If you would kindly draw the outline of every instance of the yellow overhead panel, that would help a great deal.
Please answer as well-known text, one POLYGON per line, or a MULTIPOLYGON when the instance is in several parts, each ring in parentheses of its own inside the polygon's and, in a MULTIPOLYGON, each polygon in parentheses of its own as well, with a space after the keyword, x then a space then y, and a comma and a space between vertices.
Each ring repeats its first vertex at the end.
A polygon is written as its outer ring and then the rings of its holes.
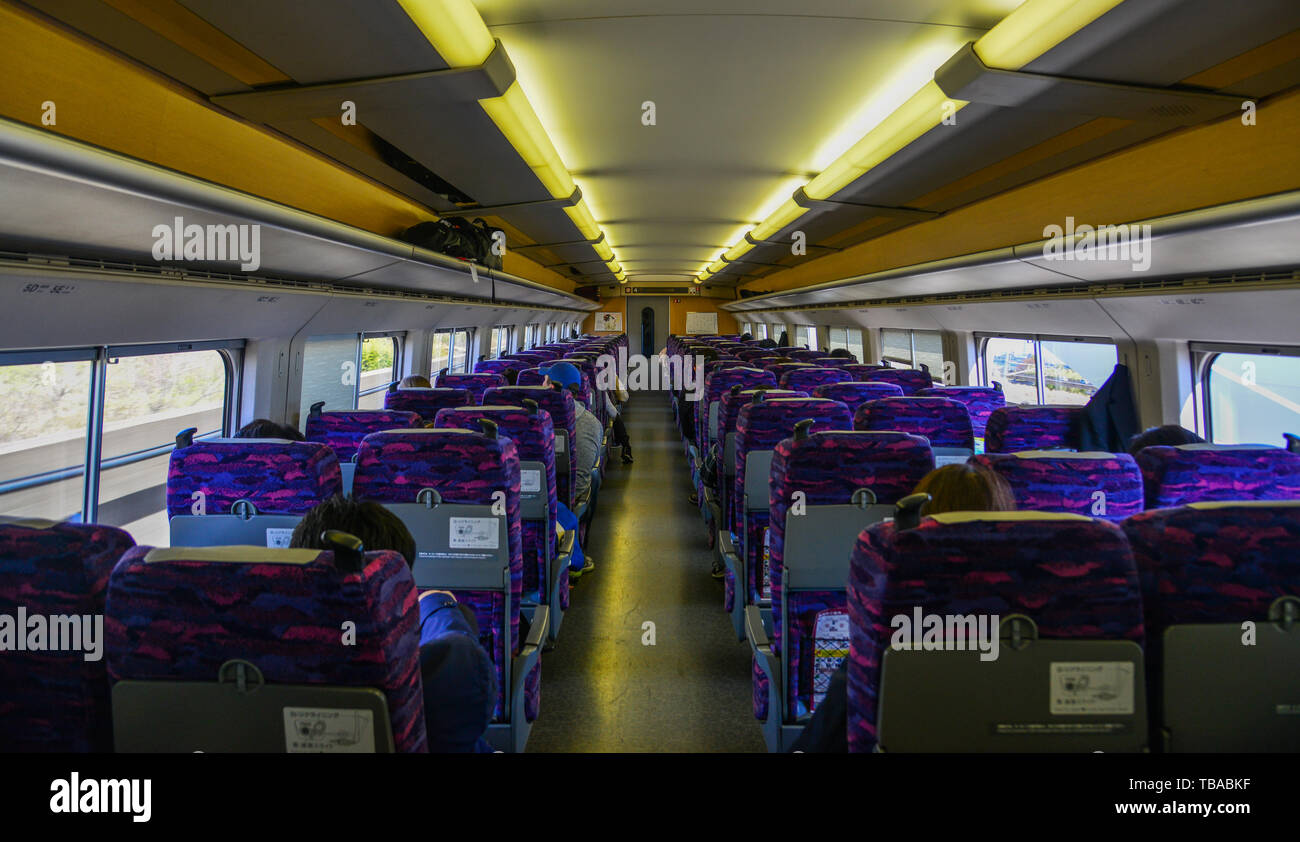
POLYGON ((566 198, 574 192, 574 183, 569 173, 560 160, 558 154, 519 85, 517 81, 509 87, 504 95, 479 101, 484 110, 554 198, 566 198))
POLYGON ((574 223, 584 238, 591 240, 599 238, 601 231, 584 200, 580 200, 576 205, 563 207, 566 213, 574 223))
POLYGON ((1018 70, 1120 4, 1124 0, 1027 0, 976 41, 974 48, 978 56, 986 65, 1011 70, 1018 70))
POLYGON ((400 5, 450 67, 471 67, 483 64, 494 47, 494 40, 471 0, 398 0, 400 5))
POLYGON ((752 236, 759 240, 766 240, 804 214, 805 210, 790 199, 779 207, 752 232, 752 236))
POLYGON ((752 249, 753 247, 747 240, 742 240, 724 253, 724 257, 729 261, 733 261, 737 260, 752 249))
POLYGON ((607 242, 602 241, 594 245, 594 249, 603 261, 609 262, 615 260, 614 254, 607 242))

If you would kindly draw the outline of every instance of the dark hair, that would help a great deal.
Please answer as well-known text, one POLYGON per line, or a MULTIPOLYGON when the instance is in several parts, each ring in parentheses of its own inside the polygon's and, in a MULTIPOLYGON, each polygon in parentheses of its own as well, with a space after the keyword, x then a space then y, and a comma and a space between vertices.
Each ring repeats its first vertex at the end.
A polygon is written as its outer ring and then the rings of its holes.
POLYGON ((764 349, 774 349, 778 347, 777 342, 769 338, 760 339, 758 346, 764 349))
POLYGON ((751 333, 746 332, 741 336, 739 341, 745 342, 752 341, 753 337, 751 333))
POLYGON ((405 524, 393 513, 378 503, 335 495, 319 504, 309 511, 295 528, 290 541, 290 547, 297 548, 326 549, 321 540, 321 534, 327 530, 339 530, 360 538, 365 551, 389 550, 399 552, 405 559, 408 566, 412 566, 416 556, 415 541, 405 524))
POLYGON ((853 358, 851 352, 846 348, 837 348, 829 351, 829 356, 835 358, 853 358))
POLYGON ((1135 457, 1139 451, 1147 447, 1156 446, 1174 446, 1188 444, 1205 443, 1205 439, 1190 430, 1177 425, 1165 425, 1150 428, 1132 437, 1129 443, 1128 452, 1135 457))
POLYGON ((787 331, 782 331, 779 338, 777 343, 778 347, 790 347, 790 342, 789 337, 787 331))
POLYGON ((246 424, 233 434, 233 438, 257 438, 286 439, 292 441, 304 441, 306 437, 295 428, 266 419, 258 418, 246 424))
POLYGON ((415 388, 431 388, 431 383, 427 377, 420 375, 408 375, 401 380, 398 387, 402 389, 415 388))
POLYGON ((508 385, 513 386, 517 385, 519 373, 518 369, 512 368, 506 368, 502 373, 505 381, 508 385))
POLYGON ((993 471, 966 463, 943 466, 930 472, 918 484, 912 493, 929 493, 932 499, 923 506, 922 513, 928 515, 957 511, 1012 511, 1016 509, 1014 495, 1005 479, 993 471))

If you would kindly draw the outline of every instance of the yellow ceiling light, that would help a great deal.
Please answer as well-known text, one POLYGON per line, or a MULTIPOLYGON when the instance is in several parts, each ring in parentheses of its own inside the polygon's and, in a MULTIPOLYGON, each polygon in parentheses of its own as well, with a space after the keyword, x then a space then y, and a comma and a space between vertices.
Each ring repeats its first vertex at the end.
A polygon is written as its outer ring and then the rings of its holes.
POLYGON ((736 261, 753 248, 752 244, 747 241, 742 239, 741 241, 725 252, 723 256, 729 261, 736 261))
POLYGON ((616 260, 614 254, 608 243, 602 241, 593 245, 593 247, 598 256, 604 261, 608 262, 616 260))
POLYGON ((554 198, 568 198, 574 191, 575 185, 568 171, 561 162, 558 154, 517 81, 510 85, 505 94, 499 97, 480 100, 480 105, 554 198))
POLYGON ((698 285, 699 285, 703 283, 702 279, 697 277, 693 279, 693 282, 698 285))
POLYGON ((805 213, 805 209, 797 205, 791 198, 779 207, 757 227, 752 232, 753 238, 759 240, 767 240, 805 213))
POLYGON ((471 0, 398 0, 400 5, 450 67, 471 67, 483 64, 494 47, 494 40, 471 0))
POLYGON ((564 211, 568 215, 584 238, 591 240, 599 239, 601 231, 584 200, 580 200, 576 205, 564 207, 564 211))
POLYGON ((707 271, 713 274, 720 272, 725 268, 726 264, 723 260, 720 259, 715 261, 707 267, 707 271))
POLYGON ((1003 69, 1018 70, 1120 4, 1124 0, 1027 0, 976 41, 974 50, 985 64, 1003 69))

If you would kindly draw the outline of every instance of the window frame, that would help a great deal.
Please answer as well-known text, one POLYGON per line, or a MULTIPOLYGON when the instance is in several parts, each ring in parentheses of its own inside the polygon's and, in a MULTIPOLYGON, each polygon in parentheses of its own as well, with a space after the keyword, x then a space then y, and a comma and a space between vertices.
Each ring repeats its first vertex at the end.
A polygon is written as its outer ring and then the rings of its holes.
POLYGON ((1300 346, 1268 345, 1189 341, 1188 347, 1192 370, 1193 396, 1196 422, 1200 428, 1197 432, 1208 442, 1214 442, 1213 415, 1210 394, 1210 379, 1214 362, 1223 354, 1283 357, 1300 357, 1300 346))
POLYGON ((384 331, 382 332, 362 332, 358 333, 356 353, 356 374, 353 401, 353 409, 358 409, 361 398, 376 393, 386 391, 393 382, 401 381, 399 375, 402 370, 405 332, 396 331, 384 331), (393 343, 393 357, 392 374, 389 381, 382 385, 361 391, 361 379, 363 374, 362 363, 365 340, 389 338, 393 343))
POLYGON ((88 399, 85 433, 86 445, 81 466, 57 469, 0 482, 0 493, 22 490, 71 479, 79 475, 83 478, 80 523, 97 523, 102 472, 146 460, 175 450, 176 444, 172 442, 103 460, 103 437, 108 368, 112 361, 119 358, 208 351, 217 351, 222 362, 225 378, 222 400, 222 426, 220 430, 201 433, 195 439, 229 436, 238 426, 241 417, 238 397, 242 392, 243 365, 247 341, 241 339, 89 346, 44 350, 0 351, 0 367, 39 364, 46 362, 89 362, 88 399))
POLYGON ((1055 335, 1051 334, 1019 333, 992 333, 976 332, 973 337, 976 345, 977 370, 980 378, 980 385, 987 388, 991 386, 987 362, 987 340, 998 338, 1023 340, 1032 342, 1034 346, 1036 383, 1036 405, 1040 406, 1044 405, 1046 391, 1044 366, 1042 364, 1041 342, 1069 342, 1081 344, 1092 344, 1109 345, 1115 348, 1117 362, 1121 360, 1119 345, 1117 341, 1108 337, 1055 335))

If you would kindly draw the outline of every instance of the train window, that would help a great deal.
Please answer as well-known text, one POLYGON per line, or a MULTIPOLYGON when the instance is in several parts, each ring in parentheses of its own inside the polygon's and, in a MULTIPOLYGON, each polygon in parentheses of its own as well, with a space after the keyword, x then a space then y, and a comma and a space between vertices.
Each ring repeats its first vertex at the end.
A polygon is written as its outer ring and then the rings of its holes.
POLYGON ((452 373, 465 373, 469 371, 468 363, 472 333, 464 328, 452 332, 451 339, 451 356, 448 370, 452 373))
POLYGON ((494 359, 511 352, 510 342, 510 338, 513 328, 509 326, 499 326, 493 328, 491 332, 488 357, 494 359))
POLYGON ((87 351, 82 359, 45 358, 23 363, 6 362, 14 357, 0 354, 0 437, 0 516, 48 518, 53 520, 78 519, 83 508, 85 463, 94 351, 87 351))
POLYGON ((1111 342, 1096 340, 1047 339, 1035 336, 1021 337, 980 337, 982 349, 983 384, 987 386, 995 381, 1001 383, 1009 403, 1032 404, 1085 404, 1110 375, 1118 359, 1117 347, 1111 342))
POLYGON ((1204 415, 1211 442, 1222 444, 1258 443, 1275 445, 1282 443, 1282 432, 1300 433, 1300 349, 1271 349, 1263 353, 1247 353, 1243 351, 1209 351, 1202 354, 1202 393, 1204 397, 1204 415))
POLYGON ((358 381, 356 409, 382 409, 384 404, 384 395, 399 369, 400 361, 399 357, 400 349, 397 337, 389 335, 381 336, 364 336, 361 342, 361 352, 360 377, 358 381))
POLYGON ((434 332, 432 339, 431 366, 430 367, 431 375, 435 376, 444 369, 449 368, 451 353, 451 330, 439 330, 434 332))
POLYGON ((100 523, 126 528, 139 543, 164 546, 170 543, 164 502, 168 460, 177 431, 195 426, 199 436, 220 435, 226 428, 242 342, 78 349, 0 354, 0 395, 22 395, 22 401, 5 400, 0 416, 0 515, 100 523))
POLYGON ((829 328, 828 349, 832 351, 840 349, 847 349, 858 361, 865 361, 863 354, 862 331, 855 328, 829 328))
POLYGON ((355 408, 357 392, 358 370, 357 357, 359 334, 349 334, 309 336, 304 347, 302 359, 302 379, 300 395, 300 425, 304 430, 309 406, 323 401, 325 410, 349 410, 355 408))
POLYGON ((818 350, 816 331, 816 327, 809 325, 799 325, 794 327, 794 335, 792 339, 792 345, 812 350, 818 350))
POLYGON ((754 339, 768 339, 768 326, 764 323, 756 323, 751 326, 751 333, 754 339))
POLYGON ((222 434, 230 376, 226 357, 217 350, 189 351, 116 356, 110 348, 106 375, 98 480, 98 505, 94 522, 125 528, 140 545, 168 546, 169 532, 166 510, 166 482, 170 455, 178 430, 197 428, 196 438, 222 434))
POLYGON ((883 357, 886 361, 917 369, 925 365, 936 378, 943 376, 945 359, 944 359, 942 335, 939 331, 882 329, 881 336, 883 357))

